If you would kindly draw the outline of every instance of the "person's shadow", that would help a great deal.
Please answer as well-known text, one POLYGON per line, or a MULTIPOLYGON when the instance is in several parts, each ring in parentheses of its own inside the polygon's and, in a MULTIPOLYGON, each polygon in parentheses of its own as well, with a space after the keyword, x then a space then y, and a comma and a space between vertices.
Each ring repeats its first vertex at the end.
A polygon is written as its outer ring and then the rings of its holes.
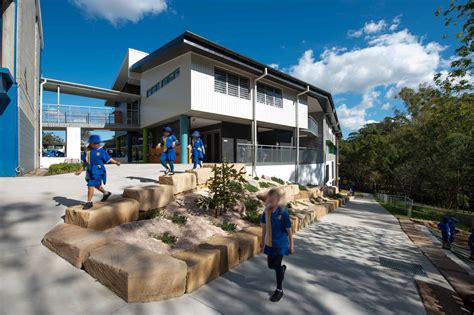
POLYGON ((83 202, 79 200, 71 199, 64 197, 60 196, 56 196, 52 199, 56 202, 56 206, 60 206, 62 205, 68 207, 69 207, 82 204, 83 202))
POLYGON ((143 183, 152 183, 157 182, 156 180, 149 178, 139 177, 133 176, 129 176, 125 178, 133 180, 138 180, 143 183))

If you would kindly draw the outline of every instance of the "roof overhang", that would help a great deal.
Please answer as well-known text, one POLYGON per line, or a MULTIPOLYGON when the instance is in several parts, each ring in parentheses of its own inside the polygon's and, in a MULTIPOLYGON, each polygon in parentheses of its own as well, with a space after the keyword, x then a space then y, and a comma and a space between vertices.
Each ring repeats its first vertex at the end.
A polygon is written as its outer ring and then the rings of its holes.
POLYGON ((128 103, 133 102, 140 99, 140 95, 133 94, 110 89, 76 83, 52 79, 46 78, 42 78, 42 82, 44 83, 43 87, 45 91, 57 92, 59 88, 60 93, 79 96, 107 100, 105 101, 120 102, 124 102, 128 103))
POLYGON ((164 63, 165 63, 185 53, 190 52, 196 53, 218 61, 223 62, 258 76, 262 74, 266 67, 268 74, 265 79, 287 86, 297 91, 305 91, 309 86, 309 91, 308 95, 318 100, 322 107, 324 112, 328 114, 328 118, 337 136, 342 136, 342 135, 332 96, 329 92, 309 84, 278 70, 272 68, 208 40, 191 32, 187 31, 134 64, 130 69, 131 72, 142 73, 164 63))

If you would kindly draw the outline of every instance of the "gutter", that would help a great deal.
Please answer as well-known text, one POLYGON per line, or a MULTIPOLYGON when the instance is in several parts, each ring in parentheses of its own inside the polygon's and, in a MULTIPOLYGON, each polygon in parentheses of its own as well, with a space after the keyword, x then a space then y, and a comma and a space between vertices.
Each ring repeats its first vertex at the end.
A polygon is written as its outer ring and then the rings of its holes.
POLYGON ((252 113, 253 117, 252 126, 252 139, 253 147, 254 153, 253 151, 252 175, 255 176, 257 175, 256 169, 257 165, 257 137, 258 133, 256 111, 257 86, 257 82, 259 81, 268 75, 268 69, 266 66, 264 69, 264 73, 255 79, 254 82, 252 101, 252 113))
POLYGON ((43 80, 40 84, 40 113, 39 111, 40 116, 39 121, 40 119, 40 133, 39 137, 40 163, 40 168, 41 166, 41 160, 43 156, 43 139, 42 135, 43 129, 43 96, 44 84, 47 83, 47 79, 43 79, 45 78, 41 79, 43 80))

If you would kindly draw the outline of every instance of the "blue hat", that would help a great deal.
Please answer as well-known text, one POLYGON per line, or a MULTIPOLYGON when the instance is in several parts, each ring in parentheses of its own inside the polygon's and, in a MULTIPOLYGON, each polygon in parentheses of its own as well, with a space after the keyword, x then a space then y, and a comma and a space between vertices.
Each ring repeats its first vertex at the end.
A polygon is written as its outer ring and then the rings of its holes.
POLYGON ((101 143, 101 139, 99 135, 92 135, 89 137, 89 141, 87 142, 92 143, 97 143, 95 144, 101 143))
POLYGON ((166 127, 162 129, 164 130, 162 131, 172 133, 172 128, 170 127, 166 127))
POLYGON ((200 137, 200 133, 198 131, 194 131, 191 135, 193 137, 200 137))

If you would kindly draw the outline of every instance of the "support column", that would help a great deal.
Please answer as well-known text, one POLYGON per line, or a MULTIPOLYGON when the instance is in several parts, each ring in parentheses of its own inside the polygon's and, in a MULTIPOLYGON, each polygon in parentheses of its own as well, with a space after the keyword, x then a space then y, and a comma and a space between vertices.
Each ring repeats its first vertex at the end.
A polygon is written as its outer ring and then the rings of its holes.
POLYGON ((132 136, 131 132, 128 131, 127 134, 127 159, 128 163, 131 163, 133 160, 132 153, 133 155, 132 148, 132 136))
POLYGON ((149 149, 148 136, 149 138, 148 128, 144 128, 142 129, 143 147, 143 161, 144 163, 148 163, 149 159, 149 149))
POLYGON ((187 145, 188 147, 189 127, 189 117, 186 115, 182 115, 181 114, 179 123, 180 127, 180 135, 179 139, 180 143, 180 159, 181 163, 186 164, 188 163, 188 152, 187 145))
POLYGON ((81 159, 81 128, 79 127, 67 127, 66 130, 66 155, 67 159, 81 159))

